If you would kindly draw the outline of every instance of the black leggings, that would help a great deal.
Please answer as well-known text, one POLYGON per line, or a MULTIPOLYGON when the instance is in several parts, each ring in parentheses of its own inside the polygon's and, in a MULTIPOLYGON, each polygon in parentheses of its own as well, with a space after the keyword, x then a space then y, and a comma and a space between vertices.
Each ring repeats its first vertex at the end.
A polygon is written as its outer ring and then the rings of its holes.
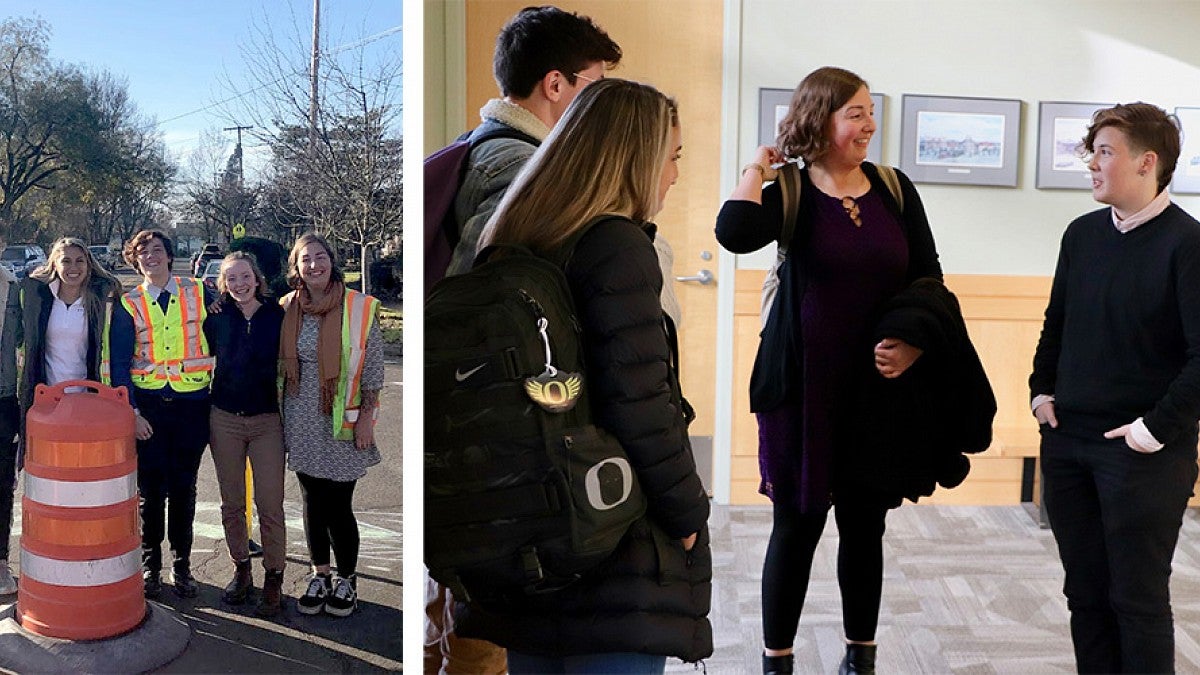
POLYGON ((306 537, 312 565, 317 566, 329 565, 331 545, 336 559, 339 576, 348 577, 355 573, 359 549, 359 533, 358 524, 352 509, 352 496, 357 481, 341 482, 318 478, 297 472, 303 496, 303 517, 306 537))
MULTIPOLYGON (((765 647, 769 649, 788 649, 793 645, 808 586, 813 558, 829 511, 802 514, 782 498, 775 502, 773 525, 763 569, 762 590, 762 609, 765 647)), ((835 505, 834 512, 839 534, 838 563, 837 571, 843 606, 843 620, 846 638, 858 642, 873 641, 877 626, 882 586, 883 563, 882 544, 887 506, 852 503, 835 505)))

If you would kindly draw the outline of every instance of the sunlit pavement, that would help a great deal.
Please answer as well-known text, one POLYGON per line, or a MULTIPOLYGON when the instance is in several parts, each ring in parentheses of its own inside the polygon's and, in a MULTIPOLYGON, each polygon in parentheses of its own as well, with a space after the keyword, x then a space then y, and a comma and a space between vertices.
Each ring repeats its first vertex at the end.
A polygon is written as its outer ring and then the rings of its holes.
MULTIPOLYGON (((381 464, 372 468, 356 487, 355 504, 360 523, 359 608, 351 617, 340 618, 327 615, 307 616, 297 613, 294 599, 307 588, 308 554, 304 538, 299 487, 294 475, 288 472, 285 493, 285 510, 288 532, 284 612, 270 621, 253 616, 254 603, 237 606, 224 605, 220 595, 233 574, 220 521, 219 496, 210 454, 206 452, 200 471, 192 570, 201 588, 197 598, 179 599, 165 583, 159 602, 175 610, 192 628, 192 637, 184 654, 157 672, 174 673, 376 672, 401 670, 402 524, 400 418, 402 391, 401 370, 399 362, 387 364, 377 440, 384 458, 381 464)), ((18 575, 21 489, 18 485, 11 546, 14 571, 18 575)), ((261 557, 254 561, 255 588, 262 585, 261 557)), ((0 611, 17 598, 5 596, 0 611)), ((255 527, 254 539, 261 542, 255 527)))

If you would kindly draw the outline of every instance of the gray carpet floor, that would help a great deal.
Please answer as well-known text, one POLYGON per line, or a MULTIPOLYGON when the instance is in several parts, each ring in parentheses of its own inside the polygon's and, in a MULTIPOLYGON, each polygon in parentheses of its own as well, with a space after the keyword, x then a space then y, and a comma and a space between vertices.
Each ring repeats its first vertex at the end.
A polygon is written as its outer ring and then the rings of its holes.
MULTIPOLYGON (((885 539, 885 576, 879 630, 878 672, 883 673, 1075 673, 1065 600, 1061 593, 1063 574, 1050 530, 1040 528, 1027 507, 956 507, 907 504, 889 514, 885 539)), ((704 662, 708 673, 760 673, 761 639, 760 596, 761 567, 770 530, 771 512, 766 507, 714 507, 711 523, 714 549, 713 622, 715 654, 704 662)), ((797 673, 835 673, 843 652, 840 599, 836 579, 836 528, 830 516, 814 562, 808 597, 795 644, 797 673)), ((1179 673, 1200 673, 1200 509, 1188 509, 1175 556, 1172 589, 1176 636, 1176 668, 1179 673)), ((694 673, 693 665, 669 660, 668 673, 694 673)))

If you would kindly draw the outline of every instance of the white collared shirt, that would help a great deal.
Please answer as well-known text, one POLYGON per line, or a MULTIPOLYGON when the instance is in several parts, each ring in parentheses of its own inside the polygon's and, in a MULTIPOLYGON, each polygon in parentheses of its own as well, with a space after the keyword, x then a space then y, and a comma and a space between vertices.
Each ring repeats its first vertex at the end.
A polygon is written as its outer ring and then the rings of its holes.
POLYGON ((147 280, 144 281, 146 294, 151 302, 156 302, 162 291, 165 290, 173 296, 179 296, 179 291, 178 286, 173 275, 168 278, 167 284, 163 287, 156 286, 147 280))
POLYGON ((48 284, 53 297, 53 302, 44 339, 44 361, 46 381, 50 386, 64 381, 87 378, 87 364, 88 336, 86 310, 83 295, 69 306, 57 296, 60 285, 57 279, 48 284))

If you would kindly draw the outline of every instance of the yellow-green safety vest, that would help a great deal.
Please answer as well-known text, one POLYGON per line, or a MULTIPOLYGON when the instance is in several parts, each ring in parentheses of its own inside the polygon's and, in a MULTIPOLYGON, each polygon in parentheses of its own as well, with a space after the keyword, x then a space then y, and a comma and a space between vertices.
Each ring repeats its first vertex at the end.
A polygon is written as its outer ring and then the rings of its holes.
POLYGON ((202 287, 195 279, 175 277, 178 293, 172 296, 166 312, 161 309, 156 298, 150 298, 144 282, 121 297, 122 306, 132 315, 135 329, 135 348, 130 372, 133 383, 138 388, 156 390, 170 385, 174 390, 181 393, 202 390, 209 386, 215 362, 203 331, 203 323, 207 315, 202 287))
MULTIPOLYGON (((341 337, 340 377, 338 381, 331 419, 333 437, 338 440, 353 440, 354 425, 357 421, 361 402, 361 380, 365 362, 367 339, 372 325, 377 320, 380 304, 375 297, 357 291, 346 289, 344 298, 341 337)), ((295 300, 297 291, 293 291, 284 297, 280 304, 286 309, 295 300)))

